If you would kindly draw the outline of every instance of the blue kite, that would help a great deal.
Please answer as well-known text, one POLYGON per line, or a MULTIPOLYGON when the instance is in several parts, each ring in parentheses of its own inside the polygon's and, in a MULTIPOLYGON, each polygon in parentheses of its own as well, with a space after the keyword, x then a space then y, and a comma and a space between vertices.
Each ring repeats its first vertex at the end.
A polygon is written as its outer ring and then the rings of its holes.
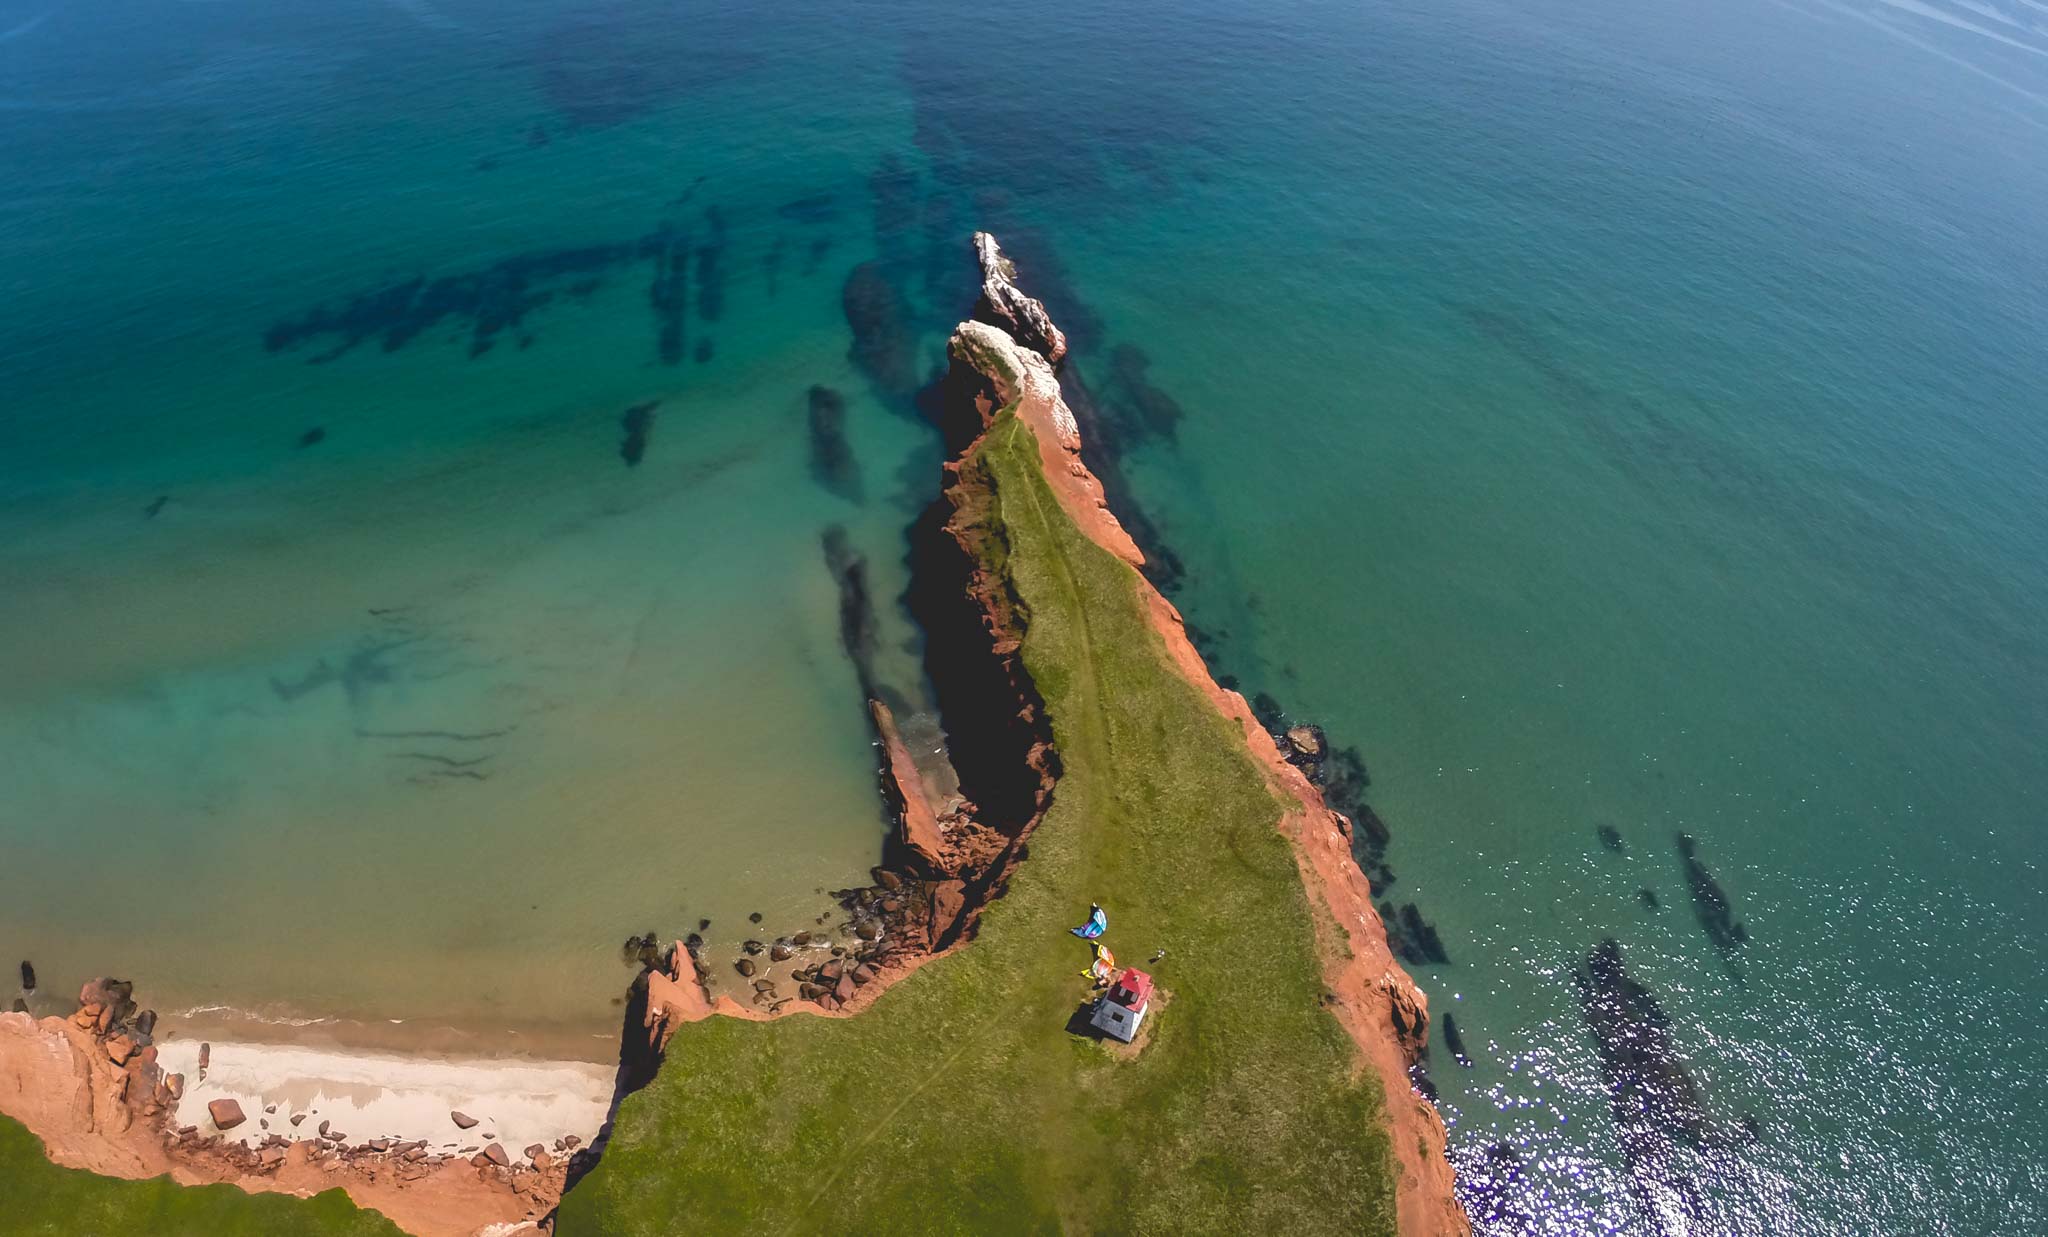
POLYGON ((1091 904, 1091 911, 1086 923, 1070 930, 1072 934, 1083 939, 1092 940, 1101 936, 1105 933, 1107 926, 1106 914, 1099 905, 1091 904))

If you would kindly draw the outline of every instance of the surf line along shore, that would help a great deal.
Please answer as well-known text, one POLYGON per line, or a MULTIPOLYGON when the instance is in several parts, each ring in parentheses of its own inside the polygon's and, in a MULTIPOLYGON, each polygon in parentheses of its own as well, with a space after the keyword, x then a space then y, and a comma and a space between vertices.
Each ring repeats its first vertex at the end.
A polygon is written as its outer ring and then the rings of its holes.
MULTIPOLYGON (((959 581, 975 632, 963 652, 983 659, 974 690, 987 693, 995 746, 1015 759, 1005 793, 982 803, 933 803, 885 708, 871 705, 882 756, 882 786, 899 822, 872 887, 845 892, 857 940, 833 958, 795 968, 792 993, 756 988, 756 1008, 708 993, 690 947, 680 942, 649 962, 629 1000, 614 1101, 652 1078, 679 1026, 714 1016, 761 1020, 798 1014, 844 1019, 866 1009, 884 989, 970 942, 982 906, 1001 893, 1057 783, 1058 761, 1035 689, 1020 663, 1007 583, 971 566, 959 581)), ((561 1152, 572 1152, 587 1169, 593 1149, 540 1144, 538 1156, 514 1157, 497 1141, 467 1157, 413 1145, 246 1147, 217 1138, 204 1123, 177 1124, 187 1080, 161 1062, 159 1049, 129 1034, 135 1010, 126 993, 88 986, 78 1015, 35 1023, 15 1014, 0 1026, 0 1109, 29 1125, 59 1163, 130 1178, 169 1174, 181 1182, 225 1181, 250 1190, 305 1194, 338 1186, 409 1231, 425 1235, 514 1232, 548 1213, 573 1175, 561 1152)), ((1280 821, 1313 906, 1326 1002, 1384 1091, 1399 1231, 1409 1237, 1470 1232, 1454 1198, 1441 1120, 1408 1085, 1408 1069, 1427 1040, 1426 1000, 1394 958, 1348 840, 1350 825, 1282 755, 1241 697, 1215 684, 1170 603, 1139 578, 1140 598, 1178 673, 1239 730, 1262 775, 1288 806, 1280 821)), ((1016 287, 1014 269, 992 238, 976 234, 985 289, 976 320, 960 324, 949 346, 955 361, 995 394, 975 403, 985 420, 993 407, 1012 405, 1037 442, 1043 476, 1071 521, 1093 542, 1135 567, 1143 556, 1104 502, 1102 487, 1081 461, 1079 434, 1051 364, 1065 344, 1040 305, 1016 287)), ((944 530, 956 539, 976 537, 972 518, 955 518, 944 530)))

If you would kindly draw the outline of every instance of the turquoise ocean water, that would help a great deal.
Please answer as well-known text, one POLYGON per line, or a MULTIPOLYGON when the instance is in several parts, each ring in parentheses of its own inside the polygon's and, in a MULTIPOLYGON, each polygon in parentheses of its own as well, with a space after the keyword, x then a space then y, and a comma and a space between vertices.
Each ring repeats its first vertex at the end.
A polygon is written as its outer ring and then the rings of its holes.
POLYGON ((46 999, 93 972, 123 970, 198 1027, 251 1015, 424 1044, 604 1053, 627 933, 711 927, 713 947, 801 924, 874 861, 879 836, 865 723, 821 539, 839 525, 881 600, 878 675, 918 714, 917 632, 899 610, 905 527, 932 493, 939 450, 913 398, 969 295, 965 233, 996 229, 1071 331, 1121 505, 1179 565, 1162 575, 1221 672, 1360 753, 1390 840, 1383 896, 1433 923, 1450 962, 1414 967, 1472 1064, 1438 1041, 1428 1067, 1485 1232, 2024 1233, 2048 1220, 2041 744, 2048 733, 2048 290, 2048 11, 2032 3, 1441 4, 1070 6, 969 13, 931 3, 752 6, 437 2, 284 5, 0 1, 0 947, 36 959, 46 999), (1575 978, 1610 938, 1693 1080, 1690 1137, 1614 1103, 1575 978), (1690 833, 1749 939, 1717 950, 1690 894, 1676 835, 1690 833), (840 391, 854 478, 813 465, 807 391, 840 391), (629 466, 623 416, 653 403, 644 452, 629 466))

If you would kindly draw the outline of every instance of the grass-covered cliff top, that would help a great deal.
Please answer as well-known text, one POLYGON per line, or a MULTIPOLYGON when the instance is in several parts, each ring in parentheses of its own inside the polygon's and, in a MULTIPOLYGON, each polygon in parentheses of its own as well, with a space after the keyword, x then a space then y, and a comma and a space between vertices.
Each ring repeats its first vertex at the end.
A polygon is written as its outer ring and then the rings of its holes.
POLYGON ((1022 655, 1048 707, 1064 769, 1053 803, 1006 895, 986 910, 974 943, 900 983, 855 1019, 792 1017, 764 1024, 715 1017, 680 1029, 657 1080, 625 1102, 605 1159, 562 1203, 559 1234, 860 1231, 1393 1232, 1394 1190, 1380 1083, 1324 1007, 1311 906, 1278 823, 1282 810, 1244 749, 1243 739, 1171 665, 1139 597, 1135 572, 1082 535, 1047 487, 1029 428, 1005 411, 966 464, 991 482, 1010 575, 1030 615, 1022 655), (1066 1031, 1085 994, 1086 946, 1068 933, 1095 900, 1106 906, 1119 963, 1143 965, 1161 947, 1168 956, 1150 970, 1171 998, 1149 1016, 1150 1043, 1137 1057, 1066 1031))
POLYGON ((165 1178, 142 1181, 121 1180, 56 1166, 46 1158, 41 1142, 17 1121, 0 1116, 0 1233, 56 1237, 79 1237, 84 1234, 204 1234, 208 1237, 403 1237, 400 1231, 379 1213, 359 1209, 337 1188, 307 1200, 280 1194, 252 1195, 230 1185, 180 1186, 165 1178))

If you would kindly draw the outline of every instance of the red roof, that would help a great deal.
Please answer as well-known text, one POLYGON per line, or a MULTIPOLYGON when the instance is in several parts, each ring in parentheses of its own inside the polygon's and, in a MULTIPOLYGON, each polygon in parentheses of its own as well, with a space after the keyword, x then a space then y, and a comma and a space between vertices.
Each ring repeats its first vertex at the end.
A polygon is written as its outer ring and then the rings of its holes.
POLYGON ((1117 1003, 1133 1009, 1141 1008, 1148 1002, 1152 992, 1152 978, 1148 973, 1130 967, 1123 972, 1109 994, 1117 1003))

